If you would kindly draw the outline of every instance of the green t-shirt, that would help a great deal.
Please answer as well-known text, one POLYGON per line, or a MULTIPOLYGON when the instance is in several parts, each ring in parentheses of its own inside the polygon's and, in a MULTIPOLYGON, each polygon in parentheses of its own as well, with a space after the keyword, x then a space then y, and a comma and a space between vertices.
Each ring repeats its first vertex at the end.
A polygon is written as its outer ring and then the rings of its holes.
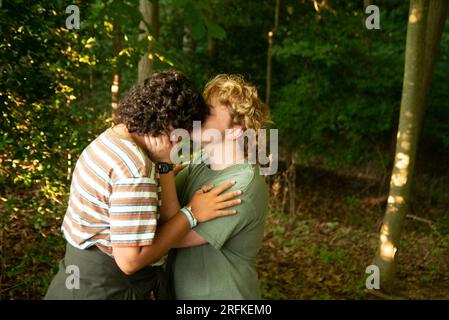
POLYGON ((264 226, 268 205, 268 188, 263 177, 259 175, 259 167, 245 163, 234 165, 221 170, 214 171, 203 163, 190 165, 177 175, 177 190, 181 206, 186 205, 200 187, 207 183, 217 186, 225 182, 233 180, 237 181, 236 185, 225 192, 241 189, 244 193, 238 198, 242 199, 242 203, 234 208, 239 211, 236 215, 218 218, 198 225, 194 230, 209 242, 203 245, 187 248, 177 249, 171 263, 170 267, 173 273, 174 288, 177 299, 260 299, 260 292, 257 272, 255 268, 256 262, 256 256, 261 246, 264 226))

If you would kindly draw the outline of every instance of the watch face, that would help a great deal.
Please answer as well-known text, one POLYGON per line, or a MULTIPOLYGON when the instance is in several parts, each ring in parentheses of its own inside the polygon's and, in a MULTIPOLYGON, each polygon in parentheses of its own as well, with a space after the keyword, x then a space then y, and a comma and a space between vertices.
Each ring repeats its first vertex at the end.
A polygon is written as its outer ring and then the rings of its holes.
POLYGON ((167 173, 171 171, 172 170, 172 166, 170 164, 166 163, 158 163, 157 165, 157 169, 159 173, 167 173))

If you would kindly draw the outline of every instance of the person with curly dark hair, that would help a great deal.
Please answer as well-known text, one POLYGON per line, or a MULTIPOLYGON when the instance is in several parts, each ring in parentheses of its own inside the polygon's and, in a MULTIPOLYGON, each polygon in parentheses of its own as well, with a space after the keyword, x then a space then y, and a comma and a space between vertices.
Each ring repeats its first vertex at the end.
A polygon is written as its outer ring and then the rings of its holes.
POLYGON ((189 81, 179 72, 170 70, 153 74, 141 84, 132 88, 120 103, 114 115, 114 126, 106 130, 85 148, 76 164, 73 174, 67 211, 63 219, 62 230, 67 243, 65 256, 60 262, 58 272, 51 282, 45 298, 50 299, 148 299, 151 295, 158 299, 168 298, 164 274, 159 260, 197 224, 222 216, 233 215, 236 210, 225 210, 239 203, 235 198, 240 192, 222 193, 236 183, 231 181, 214 188, 206 184, 193 195, 188 205, 182 208, 173 204, 178 203, 173 170, 168 154, 173 145, 168 138, 172 130, 179 128, 190 130, 194 120, 202 120, 207 113, 204 100, 189 81), (151 151, 147 146, 149 141, 153 147, 151 151))
POLYGON ((197 120, 202 122, 208 114, 209 110, 200 94, 195 89, 187 78, 178 72, 170 70, 157 73, 146 79, 140 86, 136 86, 132 88, 124 99, 120 103, 114 114, 114 124, 124 124, 127 128, 129 133, 134 133, 140 135, 149 134, 154 136, 170 130, 170 128, 182 128, 188 130, 192 129, 193 121, 197 120))

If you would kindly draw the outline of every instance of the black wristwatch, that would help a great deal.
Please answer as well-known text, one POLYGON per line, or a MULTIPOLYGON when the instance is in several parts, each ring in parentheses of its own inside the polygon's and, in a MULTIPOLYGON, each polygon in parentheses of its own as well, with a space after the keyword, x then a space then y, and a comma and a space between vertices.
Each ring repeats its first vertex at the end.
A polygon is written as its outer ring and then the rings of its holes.
POLYGON ((174 165, 169 163, 163 162, 159 162, 161 163, 156 163, 156 168, 158 173, 163 174, 167 173, 173 170, 174 166, 174 165))

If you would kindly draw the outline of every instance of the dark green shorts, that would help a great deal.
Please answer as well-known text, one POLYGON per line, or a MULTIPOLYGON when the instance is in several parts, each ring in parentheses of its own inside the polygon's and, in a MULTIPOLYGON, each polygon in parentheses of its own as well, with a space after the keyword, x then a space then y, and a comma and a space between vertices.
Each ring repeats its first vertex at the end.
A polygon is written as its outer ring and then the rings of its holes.
POLYGON ((84 250, 78 249, 67 243, 65 257, 59 262, 59 271, 53 279, 44 298, 49 300, 96 299, 110 299, 141 300, 149 299, 151 292, 153 292, 156 299, 169 299, 165 273, 162 267, 146 267, 132 275, 128 276, 121 271, 117 265, 114 259, 104 253, 95 246, 84 250))

